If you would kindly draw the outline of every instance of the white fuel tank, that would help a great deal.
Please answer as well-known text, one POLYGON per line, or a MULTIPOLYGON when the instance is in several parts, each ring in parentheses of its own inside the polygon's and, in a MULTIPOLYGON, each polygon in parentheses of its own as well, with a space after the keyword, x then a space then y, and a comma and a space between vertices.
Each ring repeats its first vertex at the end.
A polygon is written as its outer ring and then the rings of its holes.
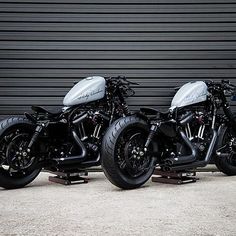
POLYGON ((105 86, 106 82, 104 77, 98 76, 91 76, 93 77, 88 77, 82 80, 75 85, 66 95, 63 101, 64 106, 68 107, 81 104, 90 102, 101 99, 105 96, 105 86))
POLYGON ((182 86, 178 91, 174 97, 171 104, 171 108, 188 106, 191 105, 206 101, 207 100, 208 92, 208 88, 205 82, 201 81, 197 81, 195 82, 190 82, 182 86))

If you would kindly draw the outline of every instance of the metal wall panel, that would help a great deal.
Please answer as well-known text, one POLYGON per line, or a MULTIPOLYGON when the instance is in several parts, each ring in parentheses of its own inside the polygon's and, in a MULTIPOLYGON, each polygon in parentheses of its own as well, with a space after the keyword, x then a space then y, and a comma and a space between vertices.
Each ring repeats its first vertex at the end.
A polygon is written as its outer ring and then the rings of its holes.
POLYGON ((29 110, 31 104, 45 105, 49 107, 60 106, 64 95, 76 81, 86 76, 95 75, 110 76, 125 75, 132 80, 140 83, 139 87, 135 86, 136 96, 127 100, 131 107, 136 110, 141 105, 167 108, 174 93, 173 87, 178 86, 190 80, 204 80, 209 79, 220 80, 224 78, 233 81, 236 77, 236 0, 105 0, 5 0, 0 1, 0 118, 10 115, 17 115, 29 110))

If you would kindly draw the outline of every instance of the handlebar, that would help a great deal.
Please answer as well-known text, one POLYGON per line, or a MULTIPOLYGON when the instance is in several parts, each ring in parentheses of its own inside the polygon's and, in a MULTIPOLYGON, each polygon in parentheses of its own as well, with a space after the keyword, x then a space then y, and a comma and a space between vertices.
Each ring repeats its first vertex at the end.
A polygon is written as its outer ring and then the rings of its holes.
POLYGON ((139 85, 139 83, 134 82, 130 81, 124 76, 119 76, 115 77, 110 77, 111 80, 117 80, 122 81, 123 84, 130 85, 139 85))
POLYGON ((236 86, 229 82, 231 81, 228 80, 222 80, 221 82, 207 81, 206 82, 207 86, 208 84, 209 89, 212 89, 216 91, 220 90, 223 91, 233 93, 236 91, 236 86))
POLYGON ((119 96, 128 97, 132 96, 136 93, 135 92, 131 87, 131 85, 139 85, 139 84, 128 80, 125 76, 119 76, 115 77, 110 77, 106 79, 107 81, 119 95, 119 96))
POLYGON ((233 90, 233 92, 236 88, 236 86, 232 84, 228 81, 227 83, 223 83, 225 89, 229 90, 233 90))

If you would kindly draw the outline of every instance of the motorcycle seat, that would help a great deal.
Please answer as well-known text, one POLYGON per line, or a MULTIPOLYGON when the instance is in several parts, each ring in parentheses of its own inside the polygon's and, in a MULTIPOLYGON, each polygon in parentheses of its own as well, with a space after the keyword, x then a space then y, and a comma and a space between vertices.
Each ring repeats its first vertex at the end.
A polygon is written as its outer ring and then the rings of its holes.
POLYGON ((50 115, 55 116, 61 114, 62 110, 60 109, 55 109, 49 110, 41 106, 32 106, 31 109, 37 113, 47 114, 50 115))
POLYGON ((140 110, 141 112, 146 114, 147 115, 153 115, 157 116, 158 115, 163 116, 167 116, 169 114, 169 110, 165 111, 160 111, 156 109, 147 107, 144 107, 140 108, 140 110))

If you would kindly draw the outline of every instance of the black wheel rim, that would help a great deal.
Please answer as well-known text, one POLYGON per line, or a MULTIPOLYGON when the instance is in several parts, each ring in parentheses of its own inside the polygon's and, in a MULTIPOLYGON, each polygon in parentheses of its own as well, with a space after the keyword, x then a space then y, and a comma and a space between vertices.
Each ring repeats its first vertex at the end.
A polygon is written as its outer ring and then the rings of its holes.
POLYGON ((151 146, 147 152, 144 147, 145 143, 147 139, 147 132, 142 129, 131 129, 127 131, 122 133, 118 141, 115 156, 117 160, 117 165, 120 171, 126 175, 127 175, 132 178, 136 178, 141 176, 147 172, 150 168, 151 160, 151 154, 152 148, 151 146))
POLYGON ((26 148, 32 135, 32 131, 24 128, 16 128, 9 131, 1 138, 0 143, 0 171, 6 175, 13 178, 18 178, 26 176, 30 174, 35 170, 34 166, 35 162, 35 157, 33 149, 28 154, 26 148))
POLYGON ((228 131, 224 137, 223 142, 223 146, 225 146, 225 151, 229 154, 226 160, 227 160, 227 163, 232 166, 236 167, 236 135, 229 131, 229 133, 228 131))

